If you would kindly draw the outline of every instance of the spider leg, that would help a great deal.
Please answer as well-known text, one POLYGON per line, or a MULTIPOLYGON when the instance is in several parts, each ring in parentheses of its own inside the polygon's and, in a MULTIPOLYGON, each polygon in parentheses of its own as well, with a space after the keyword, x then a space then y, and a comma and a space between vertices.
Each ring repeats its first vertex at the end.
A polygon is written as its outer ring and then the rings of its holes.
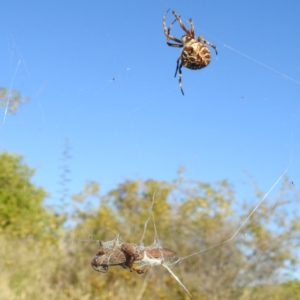
POLYGON ((201 36, 199 36, 197 40, 197 41, 201 42, 210 46, 215 50, 217 56, 218 53, 217 50, 217 47, 206 40, 201 36))
POLYGON ((169 8, 164 15, 162 20, 164 28, 164 32, 167 33, 166 20, 166 16, 170 9, 171 8, 169 8))
POLYGON ((175 72, 175 76, 173 77, 176 77, 179 66, 179 61, 180 63, 181 56, 177 59, 177 63, 175 72))
POLYGON ((192 20, 190 17, 189 21, 191 29, 190 32, 190 36, 194 39, 195 38, 194 25, 192 20))
POLYGON ((166 16, 170 9, 169 8, 163 17, 163 22, 164 32, 167 38, 167 44, 169 40, 172 40, 182 44, 182 41, 178 39, 171 35, 170 34, 171 29, 173 25, 176 21, 178 19, 176 19, 172 22, 168 28, 167 29, 166 22, 166 16))
POLYGON ((178 48, 182 48, 183 46, 183 44, 176 44, 167 42, 168 46, 170 46, 178 48))
POLYGON ((173 25, 177 20, 176 18, 169 26, 168 29, 169 30, 167 31, 169 36, 171 29, 173 25))
POLYGON ((190 35, 190 32, 182 22, 180 18, 174 10, 172 12, 175 17, 179 23, 182 29, 189 35, 190 35))
POLYGON ((182 40, 181 42, 180 40, 176 38, 171 35, 168 35, 167 37, 167 41, 166 41, 168 45, 168 41, 171 40, 175 41, 181 44, 182 44, 182 40))
POLYGON ((170 34, 171 29, 173 25, 177 20, 176 18, 169 26, 168 28, 167 35, 168 37, 172 37, 172 41, 173 40, 177 42, 182 43, 182 41, 176 38, 171 35, 170 34))
POLYGON ((176 71, 175 72, 175 76, 174 76, 175 78, 177 74, 177 70, 179 74, 179 85, 182 93, 184 96, 184 94, 182 86, 182 65, 183 65, 182 61, 179 60, 181 60, 181 56, 180 56, 177 61, 176 71))
POLYGON ((179 85, 183 96, 184 94, 182 86, 182 61, 181 63, 178 70, 179 72, 179 85))

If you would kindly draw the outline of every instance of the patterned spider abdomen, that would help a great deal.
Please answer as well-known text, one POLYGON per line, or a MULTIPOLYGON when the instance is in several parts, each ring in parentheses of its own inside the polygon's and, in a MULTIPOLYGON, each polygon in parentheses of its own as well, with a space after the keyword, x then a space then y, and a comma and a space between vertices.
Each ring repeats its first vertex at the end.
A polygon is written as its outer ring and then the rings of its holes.
POLYGON ((200 69, 205 67, 209 64, 211 60, 211 56, 210 51, 207 46, 193 39, 184 45, 181 55, 182 63, 184 67, 191 69, 200 69))

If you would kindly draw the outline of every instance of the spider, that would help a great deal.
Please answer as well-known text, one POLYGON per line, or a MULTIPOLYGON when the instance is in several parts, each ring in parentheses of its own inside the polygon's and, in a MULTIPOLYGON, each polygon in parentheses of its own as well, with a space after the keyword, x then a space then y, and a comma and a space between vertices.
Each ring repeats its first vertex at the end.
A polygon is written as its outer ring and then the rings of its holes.
POLYGON ((209 48, 206 46, 208 45, 215 49, 217 55, 217 47, 206 40, 201 36, 195 39, 194 25, 192 19, 189 20, 190 25, 191 29, 189 31, 174 10, 172 12, 176 19, 171 23, 167 29, 166 22, 166 16, 170 9, 168 9, 163 17, 163 22, 164 32, 167 38, 166 43, 172 47, 183 48, 181 54, 177 60, 177 64, 175 73, 175 77, 179 72, 179 84, 182 94, 184 94, 182 87, 182 66, 191 69, 195 70, 204 68, 209 64, 211 60, 211 56, 209 48), (171 29, 176 20, 179 22, 180 26, 185 32, 186 34, 182 36, 181 40, 178 39, 170 34, 171 29), (168 42, 171 40, 177 42, 178 44, 168 42))

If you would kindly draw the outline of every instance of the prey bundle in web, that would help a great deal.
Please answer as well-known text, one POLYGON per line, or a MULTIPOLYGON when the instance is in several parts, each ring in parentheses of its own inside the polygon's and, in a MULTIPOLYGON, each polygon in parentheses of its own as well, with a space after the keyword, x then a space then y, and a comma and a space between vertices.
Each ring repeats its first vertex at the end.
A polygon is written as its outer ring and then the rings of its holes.
POLYGON ((91 263, 92 267, 97 271, 102 272, 107 272, 110 266, 122 266, 123 268, 127 268, 131 271, 135 271, 139 274, 145 273, 151 266, 163 265, 175 257, 175 252, 167 248, 161 247, 152 213, 152 209, 154 204, 155 192, 152 198, 152 203, 149 209, 148 217, 145 223, 143 233, 139 244, 122 242, 118 234, 115 239, 106 242, 102 241, 94 241, 100 245, 99 251, 93 259, 91 263), (151 217, 154 225, 155 236, 153 244, 149 246, 144 246, 143 242, 149 221, 151 217))
POLYGON ((151 266, 162 265, 166 263, 168 257, 172 259, 175 255, 175 252, 166 248, 162 248, 156 244, 149 246, 139 245, 131 243, 126 243, 122 242, 118 234, 115 239, 107 242, 95 241, 99 243, 100 247, 99 251, 92 260, 91 265, 96 271, 106 273, 110 266, 120 266, 128 269, 131 271, 135 271, 139 274, 145 273, 151 266))

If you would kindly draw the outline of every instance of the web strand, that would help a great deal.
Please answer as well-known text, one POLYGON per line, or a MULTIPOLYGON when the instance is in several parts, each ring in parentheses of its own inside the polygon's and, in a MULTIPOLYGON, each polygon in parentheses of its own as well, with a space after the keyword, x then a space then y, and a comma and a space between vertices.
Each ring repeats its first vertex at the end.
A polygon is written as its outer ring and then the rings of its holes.
POLYGON ((149 209, 148 217, 144 225, 144 230, 139 244, 141 245, 143 242, 144 238, 147 228, 149 221, 152 215, 152 211, 155 199, 155 197, 156 189, 155 189, 153 194, 152 199, 151 205, 149 209))
POLYGON ((264 67, 278 74, 291 81, 297 83, 295 84, 300 84, 300 81, 296 80, 291 77, 290 77, 283 73, 267 65, 253 58, 248 55, 247 55, 242 52, 237 50, 232 47, 229 46, 225 44, 223 46, 251 60, 258 64, 259 64, 264 67))
POLYGON ((172 271, 169 267, 164 264, 162 264, 174 278, 180 285, 188 294, 191 298, 192 299, 194 299, 190 292, 188 290, 183 284, 177 276, 172 271))
POLYGON ((180 258, 176 261, 173 264, 173 266, 183 260, 193 256, 204 252, 208 250, 212 249, 229 242, 233 240, 240 231, 248 221, 250 218, 259 207, 262 203, 268 196, 283 177, 288 171, 288 167, 276 181, 268 191, 259 202, 251 212, 240 226, 232 236, 228 239, 222 242, 209 247, 199 251, 193 253, 184 257, 180 258))

